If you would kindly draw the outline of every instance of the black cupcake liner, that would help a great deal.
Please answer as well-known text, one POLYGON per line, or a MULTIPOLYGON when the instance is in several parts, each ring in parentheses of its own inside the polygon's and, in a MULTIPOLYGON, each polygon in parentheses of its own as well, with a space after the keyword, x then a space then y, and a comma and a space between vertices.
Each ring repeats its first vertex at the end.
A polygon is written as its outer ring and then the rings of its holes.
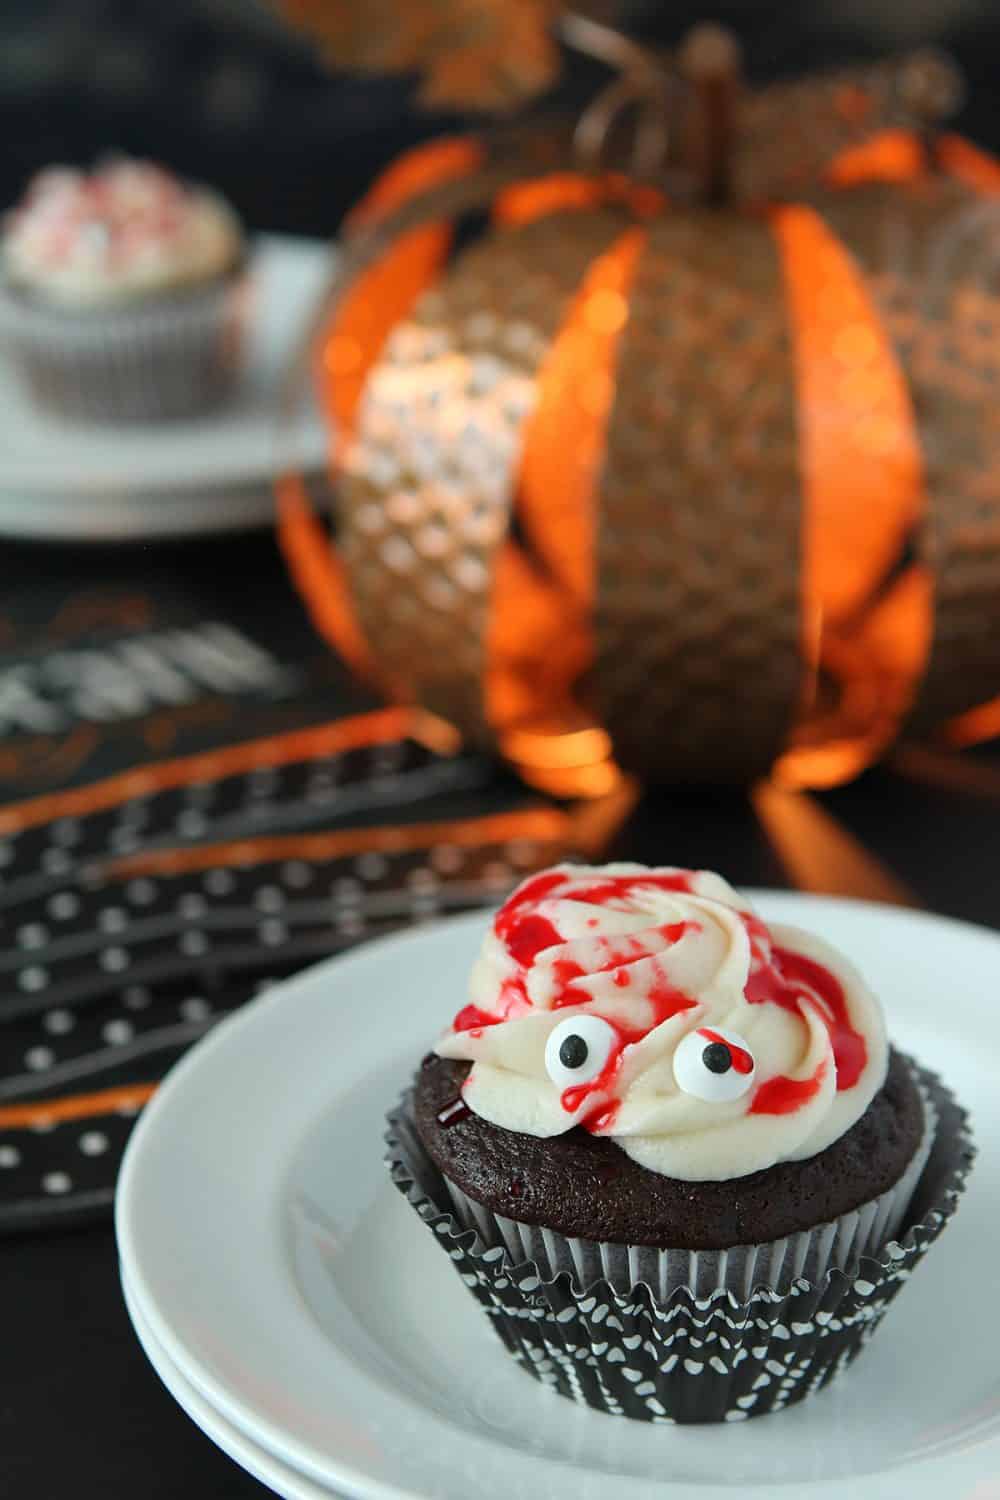
POLYGON ((678 1287, 662 1302, 643 1281, 623 1293, 601 1278, 581 1288, 566 1271, 546 1281, 533 1260, 514 1265, 503 1245, 486 1246, 476 1230, 463 1227, 455 1216, 446 1181, 424 1150, 410 1113, 408 1093, 389 1117, 387 1160, 393 1182, 449 1254, 458 1275, 483 1308, 504 1345, 530 1375, 570 1399, 613 1414, 659 1423, 736 1422, 795 1404, 839 1375, 867 1344, 895 1296, 954 1212, 975 1154, 966 1113, 935 1074, 915 1066, 915 1074, 938 1117, 934 1142, 904 1220, 904 1230, 875 1256, 863 1255, 847 1270, 832 1267, 814 1282, 800 1276, 785 1293, 758 1285, 744 1302, 725 1289, 700 1298, 690 1287, 678 1287))

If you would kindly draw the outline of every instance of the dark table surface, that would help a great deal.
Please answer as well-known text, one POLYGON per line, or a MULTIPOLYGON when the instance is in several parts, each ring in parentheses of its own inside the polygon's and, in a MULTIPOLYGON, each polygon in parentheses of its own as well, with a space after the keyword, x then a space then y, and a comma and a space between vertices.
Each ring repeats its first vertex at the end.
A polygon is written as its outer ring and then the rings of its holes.
MULTIPOLYGON (((111 1223, 106 1221, 84 1227, 9 1235, 0 1241, 0 1262, 6 1367, 0 1408, 0 1494, 13 1500, 74 1494, 114 1497, 238 1497, 264 1493, 262 1488, 213 1447, 163 1389, 138 1346, 122 1303, 111 1223)), ((870 771, 851 786, 770 808, 744 793, 711 789, 652 792, 642 798, 605 852, 615 857, 720 867, 738 885, 802 886, 816 890, 879 892, 978 922, 1000 925, 993 866, 1000 812, 989 754, 950 758, 919 752, 894 767, 870 771)), ((151 588, 178 590, 195 613, 227 595, 268 599, 270 629, 280 617, 293 632, 301 627, 268 536, 174 548, 82 551, 9 546, 2 565, 8 585, 8 612, 19 616, 15 657, 42 646, 56 606, 84 571, 90 592, 114 598, 116 589, 145 575, 151 588)), ((345 679, 332 671, 326 682, 333 701, 351 695, 345 679)))

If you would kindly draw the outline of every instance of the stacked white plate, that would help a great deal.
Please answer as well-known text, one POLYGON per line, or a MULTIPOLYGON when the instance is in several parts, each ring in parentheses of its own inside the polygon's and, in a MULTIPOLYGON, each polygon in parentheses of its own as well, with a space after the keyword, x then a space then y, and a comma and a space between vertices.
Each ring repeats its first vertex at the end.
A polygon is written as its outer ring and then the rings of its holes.
POLYGON ((1000 1313, 994 1296, 1000 1078, 1000 937, 984 930, 903 910, 765 892, 756 898, 764 917, 818 929, 853 956, 885 998, 894 1039, 942 1073, 972 1112, 981 1155, 960 1212, 891 1309, 873 1345, 840 1382, 796 1408, 732 1427, 653 1427, 579 1408, 534 1382, 511 1361, 433 1238, 389 1183, 383 1164, 383 1115, 460 999, 486 922, 477 914, 372 944, 289 980, 218 1028, 182 1061, 148 1107, 132 1138, 119 1183, 117 1226, 123 1284, 136 1331, 165 1384, 198 1425, 238 1462, 284 1497, 461 1500, 516 1496, 521 1500, 696 1500, 814 1494, 824 1500, 985 1500, 1000 1493, 1000 1313))
POLYGON ((302 338, 327 281, 332 263, 332 249, 323 241, 263 235, 253 245, 253 307, 242 369, 234 390, 225 403, 198 419, 117 426, 72 422, 50 414, 32 400, 0 352, 0 534, 28 538, 96 540, 162 537, 225 530, 266 523, 274 516, 273 480, 277 467, 292 457, 306 471, 323 468, 327 443, 318 411, 309 396, 295 415, 294 451, 281 452, 286 436, 278 426, 278 403, 302 338))

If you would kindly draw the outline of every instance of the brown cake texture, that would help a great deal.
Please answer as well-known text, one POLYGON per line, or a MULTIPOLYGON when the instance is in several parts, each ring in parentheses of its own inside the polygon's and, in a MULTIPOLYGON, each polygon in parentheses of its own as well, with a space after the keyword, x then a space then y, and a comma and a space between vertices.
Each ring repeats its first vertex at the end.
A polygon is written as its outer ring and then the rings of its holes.
POLYGON ((917 1149, 924 1129, 924 1110, 908 1058, 892 1048, 886 1081, 859 1120, 831 1146, 809 1159, 785 1162, 730 1181, 681 1181, 639 1166, 610 1137, 597 1137, 579 1128, 545 1140, 490 1124, 464 1107, 459 1090, 471 1064, 428 1056, 416 1075, 409 1103, 420 1139, 439 1170, 469 1197, 502 1216, 588 1240, 702 1251, 765 1243, 828 1222, 879 1196, 898 1180, 917 1149))

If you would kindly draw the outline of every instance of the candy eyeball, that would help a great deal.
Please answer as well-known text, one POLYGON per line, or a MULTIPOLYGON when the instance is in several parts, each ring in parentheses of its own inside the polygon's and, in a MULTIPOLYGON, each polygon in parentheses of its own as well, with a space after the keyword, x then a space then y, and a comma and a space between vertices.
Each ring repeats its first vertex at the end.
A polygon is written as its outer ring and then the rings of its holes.
POLYGON ((545 1050, 545 1067, 551 1081, 562 1089, 591 1082, 602 1072, 617 1044, 617 1034, 610 1024, 597 1016, 579 1015, 565 1020, 555 1027, 549 1036, 545 1050))
POLYGON ((675 1080, 682 1091, 706 1102, 724 1102, 740 1098, 752 1087, 756 1071, 754 1058, 745 1040, 735 1032, 713 1027, 702 1027, 687 1034, 678 1045, 674 1055, 673 1068, 675 1080))

